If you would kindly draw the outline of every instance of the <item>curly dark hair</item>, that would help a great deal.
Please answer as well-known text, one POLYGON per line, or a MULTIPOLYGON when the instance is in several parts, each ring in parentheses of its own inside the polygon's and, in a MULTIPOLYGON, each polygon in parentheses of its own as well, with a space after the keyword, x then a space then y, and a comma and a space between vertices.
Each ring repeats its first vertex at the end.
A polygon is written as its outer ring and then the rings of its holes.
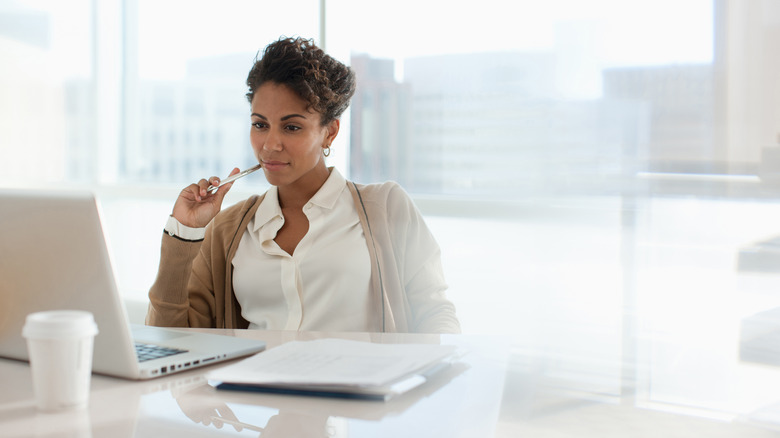
POLYGON ((249 91, 246 96, 251 104, 255 92, 260 86, 269 81, 290 87, 296 94, 309 103, 309 109, 321 114, 321 122, 323 126, 340 117, 347 108, 356 88, 355 74, 351 69, 328 55, 308 39, 283 37, 266 47, 261 58, 256 58, 253 66, 249 73, 246 81, 249 91))

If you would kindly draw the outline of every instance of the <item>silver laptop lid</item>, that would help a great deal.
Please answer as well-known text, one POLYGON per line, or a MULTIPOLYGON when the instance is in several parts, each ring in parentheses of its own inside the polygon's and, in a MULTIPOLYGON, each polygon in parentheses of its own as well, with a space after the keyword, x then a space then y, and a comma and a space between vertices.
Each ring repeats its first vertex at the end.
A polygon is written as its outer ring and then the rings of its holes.
POLYGON ((100 330, 95 341, 94 372, 133 378, 139 374, 138 365, 124 307, 118 292, 101 224, 99 211, 94 195, 85 192, 0 191, 0 356, 27 360, 27 351, 21 331, 26 315, 33 312, 58 309, 86 310, 93 313, 100 330))

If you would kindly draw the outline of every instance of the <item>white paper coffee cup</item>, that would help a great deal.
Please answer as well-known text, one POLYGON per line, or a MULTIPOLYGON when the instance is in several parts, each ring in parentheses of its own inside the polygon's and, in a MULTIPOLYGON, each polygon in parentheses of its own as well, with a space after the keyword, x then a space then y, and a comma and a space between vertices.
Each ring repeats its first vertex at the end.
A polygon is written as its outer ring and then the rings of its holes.
POLYGON ((39 409, 46 411, 81 408, 88 406, 94 338, 98 331, 92 313, 84 311, 62 310, 33 313, 27 316, 22 333, 26 339, 36 401, 39 409))

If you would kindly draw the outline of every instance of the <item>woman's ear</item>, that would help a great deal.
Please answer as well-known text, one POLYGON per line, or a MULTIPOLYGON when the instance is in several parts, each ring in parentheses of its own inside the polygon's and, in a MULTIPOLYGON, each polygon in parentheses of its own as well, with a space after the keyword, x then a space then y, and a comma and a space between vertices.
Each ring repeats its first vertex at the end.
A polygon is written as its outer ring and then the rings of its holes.
POLYGON ((328 145, 332 144, 336 137, 339 131, 340 127, 340 120, 336 119, 330 122, 327 126, 327 130, 326 143, 328 145))

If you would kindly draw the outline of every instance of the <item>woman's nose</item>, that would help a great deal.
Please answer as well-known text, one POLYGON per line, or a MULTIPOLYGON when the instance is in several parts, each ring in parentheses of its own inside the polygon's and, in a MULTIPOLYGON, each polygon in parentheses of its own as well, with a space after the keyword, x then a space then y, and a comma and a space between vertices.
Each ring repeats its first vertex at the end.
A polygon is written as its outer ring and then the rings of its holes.
POLYGON ((279 151, 283 149, 283 147, 280 136, 276 132, 270 131, 266 137, 263 145, 263 149, 270 151, 279 151))

